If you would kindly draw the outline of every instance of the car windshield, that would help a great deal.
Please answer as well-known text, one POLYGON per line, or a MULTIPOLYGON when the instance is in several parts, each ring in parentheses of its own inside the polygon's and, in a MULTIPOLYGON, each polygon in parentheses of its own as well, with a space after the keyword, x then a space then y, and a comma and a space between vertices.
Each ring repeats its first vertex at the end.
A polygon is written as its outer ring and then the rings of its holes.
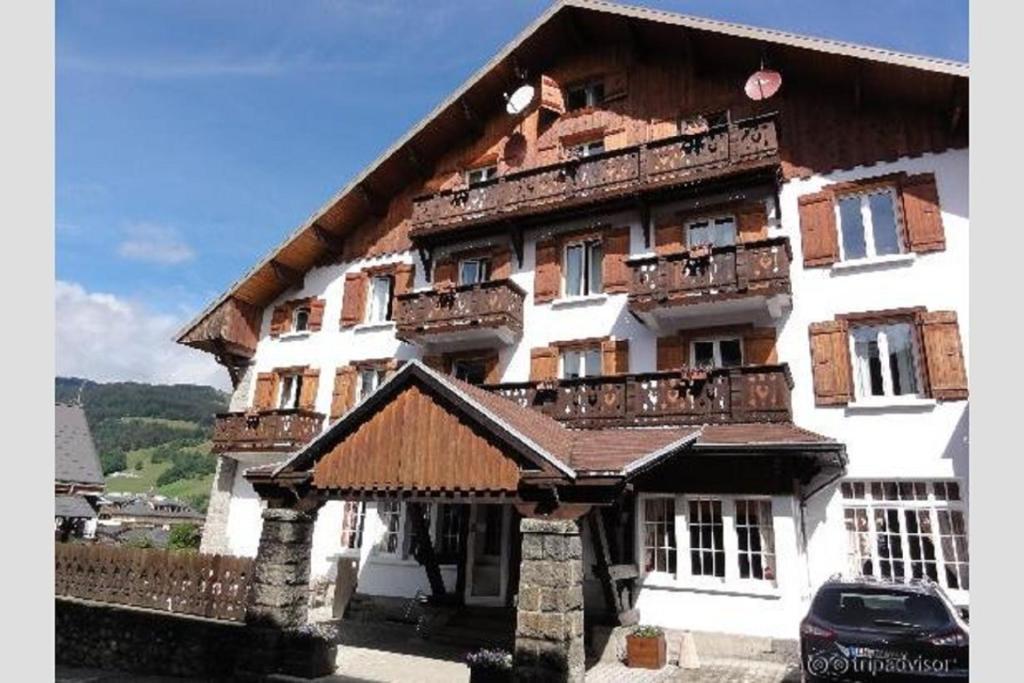
POLYGON ((834 587, 821 590, 815 600, 811 610, 814 615, 836 625, 862 628, 881 627, 886 628, 931 629, 949 624, 951 620, 947 610, 939 598, 930 595, 880 589, 851 587, 834 587))

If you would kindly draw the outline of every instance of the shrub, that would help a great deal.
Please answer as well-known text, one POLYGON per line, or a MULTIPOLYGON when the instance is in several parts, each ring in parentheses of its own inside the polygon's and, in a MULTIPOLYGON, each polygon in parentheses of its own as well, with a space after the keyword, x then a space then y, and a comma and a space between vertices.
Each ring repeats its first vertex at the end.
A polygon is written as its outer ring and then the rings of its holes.
POLYGON ((513 662, 512 654, 502 649, 498 648, 491 649, 483 648, 467 654, 465 659, 468 666, 472 669, 486 669, 500 671, 511 671, 513 662))
POLYGON ((640 625, 633 629, 631 635, 640 638, 656 638, 663 635, 663 631, 660 627, 647 625, 640 625))
POLYGON ((189 523, 178 524, 173 525, 170 530, 167 547, 171 550, 190 551, 198 550, 201 538, 201 532, 197 525, 189 523))
POLYGON ((100 456, 100 461, 103 475, 107 475, 113 472, 122 471, 127 468, 127 459, 124 451, 117 449, 110 451, 103 452, 100 456))

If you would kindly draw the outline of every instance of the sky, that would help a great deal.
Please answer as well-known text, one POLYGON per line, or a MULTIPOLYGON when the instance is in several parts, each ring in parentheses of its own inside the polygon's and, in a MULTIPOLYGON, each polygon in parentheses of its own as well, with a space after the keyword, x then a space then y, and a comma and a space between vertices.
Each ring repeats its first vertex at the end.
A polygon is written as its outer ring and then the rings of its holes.
MULTIPOLYGON (((208 304, 548 7, 548 0, 146 0, 57 1, 56 33, 56 271, 57 373, 104 381, 193 382, 228 388, 228 374, 208 355, 176 345, 170 340, 179 327, 208 304)), ((963 61, 968 61, 968 5, 963 0, 634 0, 631 4, 963 61)))

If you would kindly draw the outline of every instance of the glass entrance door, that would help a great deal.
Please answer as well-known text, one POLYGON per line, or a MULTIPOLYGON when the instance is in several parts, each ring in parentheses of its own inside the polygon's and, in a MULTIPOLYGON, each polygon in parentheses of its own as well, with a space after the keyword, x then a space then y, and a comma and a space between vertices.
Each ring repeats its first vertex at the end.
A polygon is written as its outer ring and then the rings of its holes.
POLYGON ((469 534, 467 541, 467 578, 465 599, 467 603, 500 605, 504 603, 508 576, 508 534, 509 506, 501 504, 471 504, 469 534))

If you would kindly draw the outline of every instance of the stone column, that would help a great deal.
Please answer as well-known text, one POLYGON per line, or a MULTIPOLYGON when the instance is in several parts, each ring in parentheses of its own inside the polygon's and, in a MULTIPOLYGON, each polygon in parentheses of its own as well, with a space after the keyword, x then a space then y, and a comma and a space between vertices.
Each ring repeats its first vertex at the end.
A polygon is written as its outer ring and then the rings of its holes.
POLYGON ((201 540, 200 552, 204 554, 229 554, 229 550, 227 526, 233 485, 238 463, 235 459, 223 455, 218 457, 215 474, 211 488, 211 492, 201 540))
POLYGON ((584 660, 584 634, 582 544, 577 520, 568 520, 524 518, 521 522, 522 546, 515 652, 515 680, 520 681, 553 681, 583 683, 585 671, 584 660))
POLYGON ((295 629, 307 622, 311 542, 315 515, 295 510, 270 508, 263 511, 263 524, 248 602, 246 621, 252 625, 271 626, 282 629, 295 629))

